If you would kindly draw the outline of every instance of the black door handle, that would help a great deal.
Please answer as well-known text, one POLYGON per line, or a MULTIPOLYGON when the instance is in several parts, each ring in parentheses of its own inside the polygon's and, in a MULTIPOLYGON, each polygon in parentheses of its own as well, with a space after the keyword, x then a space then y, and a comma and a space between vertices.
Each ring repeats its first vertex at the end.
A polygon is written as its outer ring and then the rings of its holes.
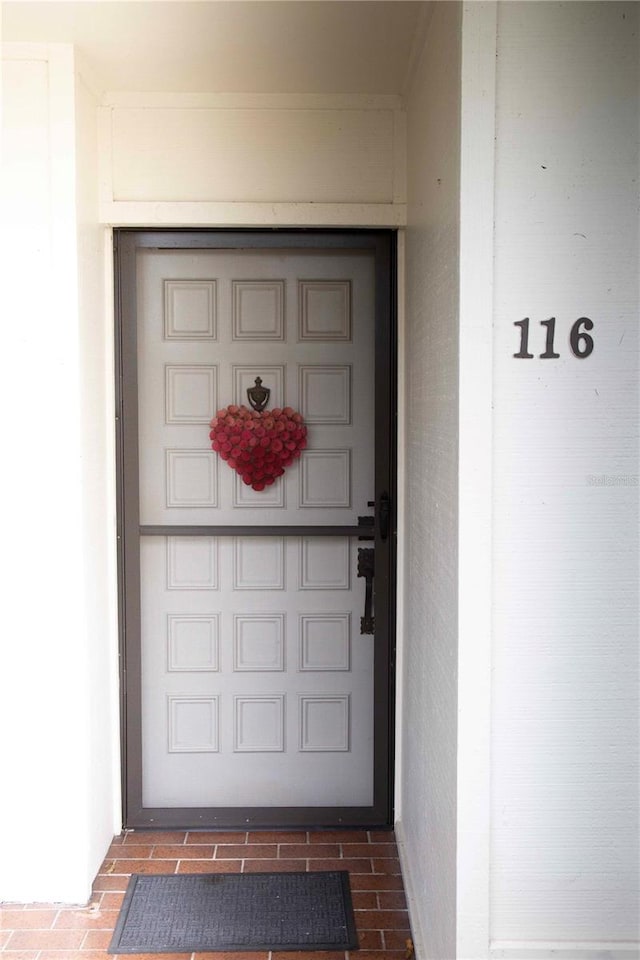
POLYGON ((358 563, 357 576, 365 578, 365 603, 364 614, 361 618, 360 630, 361 634, 374 634, 375 630, 375 619, 373 613, 373 583, 375 571, 375 552, 373 548, 358 548, 358 563))

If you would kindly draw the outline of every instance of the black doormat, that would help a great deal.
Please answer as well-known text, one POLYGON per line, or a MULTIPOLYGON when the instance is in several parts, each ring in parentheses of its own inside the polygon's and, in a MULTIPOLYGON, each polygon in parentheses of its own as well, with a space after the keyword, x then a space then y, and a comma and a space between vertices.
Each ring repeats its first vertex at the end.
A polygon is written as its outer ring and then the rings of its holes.
POLYGON ((148 953, 275 950, 283 951, 344 950, 357 948, 358 943, 352 907, 348 873, 344 871, 237 874, 157 875, 131 875, 108 953, 148 953))

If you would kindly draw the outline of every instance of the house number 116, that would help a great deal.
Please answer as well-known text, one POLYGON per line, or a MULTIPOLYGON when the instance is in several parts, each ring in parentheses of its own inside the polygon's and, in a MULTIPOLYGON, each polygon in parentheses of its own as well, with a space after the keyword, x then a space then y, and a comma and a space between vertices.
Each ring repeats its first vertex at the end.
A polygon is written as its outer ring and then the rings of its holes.
MULTIPOLYGON (((594 340, 587 331, 591 331, 594 326, 593 321, 586 317, 581 317, 572 325, 569 336, 569 343, 571 351, 575 357, 582 359, 586 358, 594 351, 594 340)), ((554 350, 554 344, 556 317, 551 318, 540 322, 540 326, 545 327, 546 331, 545 351, 539 355, 539 359, 559 359, 561 355, 554 350)), ((520 328, 520 350, 512 355, 517 359, 531 359, 535 355, 529 352, 529 317, 519 321, 514 322, 515 326, 520 328)))

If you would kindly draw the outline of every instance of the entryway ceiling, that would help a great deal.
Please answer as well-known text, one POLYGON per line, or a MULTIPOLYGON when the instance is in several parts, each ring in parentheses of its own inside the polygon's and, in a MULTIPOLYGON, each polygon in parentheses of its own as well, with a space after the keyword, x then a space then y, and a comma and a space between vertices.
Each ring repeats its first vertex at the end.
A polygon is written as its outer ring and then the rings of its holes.
POLYGON ((320 94, 402 94, 410 75, 414 53, 425 28, 431 3, 417 0, 351 0, 205 0, 177 2, 173 0, 78 0, 74 2, 11 0, 2 4, 2 38, 6 41, 59 42, 74 43, 100 91, 320 94))

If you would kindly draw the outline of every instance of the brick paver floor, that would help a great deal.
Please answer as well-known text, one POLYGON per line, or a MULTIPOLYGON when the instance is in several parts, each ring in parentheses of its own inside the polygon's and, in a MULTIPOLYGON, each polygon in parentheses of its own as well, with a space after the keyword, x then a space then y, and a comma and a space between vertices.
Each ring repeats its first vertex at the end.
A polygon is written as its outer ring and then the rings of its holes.
POLYGON ((348 870, 360 947, 358 951, 290 952, 267 951, 220 953, 122 955, 125 960, 388 960, 404 960, 412 955, 408 915, 396 846, 393 833, 384 831, 302 831, 290 832, 268 832, 128 831, 115 838, 96 878, 90 903, 82 908, 52 904, 4 904, 0 909, 0 952, 5 960, 109 960, 106 952, 131 873, 191 873, 322 870, 348 870))

